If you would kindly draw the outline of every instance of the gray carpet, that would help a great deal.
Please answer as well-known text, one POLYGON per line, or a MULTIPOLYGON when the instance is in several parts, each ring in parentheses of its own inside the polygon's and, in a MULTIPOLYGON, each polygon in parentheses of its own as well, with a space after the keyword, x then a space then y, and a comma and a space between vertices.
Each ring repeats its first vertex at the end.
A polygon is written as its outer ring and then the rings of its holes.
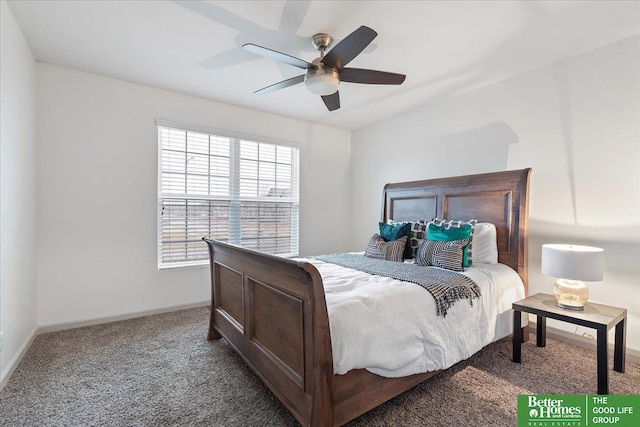
MULTIPOLYGON (((201 308, 41 335, 37 338, 4 390, 0 394, 0 426, 296 426, 295 420, 234 352, 224 340, 207 342, 208 308, 201 308)), ((523 364, 512 364, 510 338, 506 338, 487 347, 477 354, 351 422, 348 426, 516 426, 516 399, 518 394, 596 394, 596 369, 595 352, 547 339, 547 348, 536 348, 534 339, 523 345, 523 364)), ((610 394, 640 394, 640 366, 627 362, 625 374, 610 371, 610 394)))

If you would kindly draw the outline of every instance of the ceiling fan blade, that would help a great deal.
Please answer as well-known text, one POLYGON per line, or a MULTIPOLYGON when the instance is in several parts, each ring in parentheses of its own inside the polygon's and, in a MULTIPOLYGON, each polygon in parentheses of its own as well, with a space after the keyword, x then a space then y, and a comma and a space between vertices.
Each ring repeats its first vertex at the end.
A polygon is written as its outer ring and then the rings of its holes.
POLYGON ((283 62, 288 64, 299 68, 304 69, 316 68, 316 66, 306 61, 274 50, 253 44, 247 43, 242 46, 242 48, 253 53, 278 61, 283 62))
POLYGON ((340 107, 340 100, 339 93, 337 90, 335 93, 330 95, 322 96, 322 98, 325 104, 329 111, 333 111, 339 109, 340 107))
POLYGON ((262 94, 271 92, 288 87, 304 82, 304 75, 300 75, 292 78, 287 79, 255 91, 254 94, 262 94))
POLYGON ((339 73, 341 81, 353 83, 374 84, 380 84, 399 85, 403 83, 407 75, 380 71, 367 69, 349 68, 343 68, 339 73))
POLYGON ((356 57, 359 54, 370 44, 377 35, 375 31, 370 28, 365 26, 361 26, 346 37, 331 49, 321 61, 323 64, 334 67, 340 70, 356 57))

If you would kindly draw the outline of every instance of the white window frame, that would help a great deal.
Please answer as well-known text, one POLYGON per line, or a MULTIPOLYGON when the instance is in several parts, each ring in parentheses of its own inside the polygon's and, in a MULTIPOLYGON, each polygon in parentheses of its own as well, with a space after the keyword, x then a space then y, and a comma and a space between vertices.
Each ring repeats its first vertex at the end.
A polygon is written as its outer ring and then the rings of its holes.
MULTIPOLYGON (((216 201, 229 203, 228 220, 228 242, 242 246, 243 242, 241 238, 243 227, 240 215, 240 207, 243 203, 248 204, 263 203, 269 206, 281 206, 290 211, 291 219, 290 227, 291 231, 291 240, 288 253, 274 253, 274 255, 289 257, 298 255, 299 243, 299 145, 295 143, 276 140, 233 132, 223 131, 159 119, 155 119, 158 138, 158 154, 157 229, 157 257, 159 269, 187 267, 205 265, 209 263, 208 254, 205 259, 163 262, 163 201, 167 199, 191 201, 216 201), (173 193, 163 192, 162 178, 163 174, 163 155, 162 128, 168 128, 180 131, 201 133, 216 137, 230 138, 231 142, 230 152, 229 195, 224 197, 218 196, 188 193, 185 187, 184 193, 173 193), (240 145, 244 142, 290 147, 293 149, 291 161, 291 190, 290 197, 248 197, 240 195, 240 145)), ((188 245, 196 243, 185 236, 185 259, 189 252, 188 245)), ((203 252, 209 253, 205 243, 200 240, 203 252)), ((259 239, 253 239, 254 244, 260 245, 259 239)), ((188 225, 184 229, 188 236, 188 225)))

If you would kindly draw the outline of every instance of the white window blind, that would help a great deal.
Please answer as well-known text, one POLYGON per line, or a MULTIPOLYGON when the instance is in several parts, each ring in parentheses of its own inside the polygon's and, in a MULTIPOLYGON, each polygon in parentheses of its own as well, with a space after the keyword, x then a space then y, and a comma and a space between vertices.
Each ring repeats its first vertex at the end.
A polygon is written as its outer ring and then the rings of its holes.
POLYGON ((204 236, 277 255, 289 256, 298 255, 298 221, 299 211, 298 180, 298 149, 291 146, 260 142, 158 125, 159 144, 158 245, 158 262, 160 268, 207 263, 208 259, 208 248, 200 238, 204 236))

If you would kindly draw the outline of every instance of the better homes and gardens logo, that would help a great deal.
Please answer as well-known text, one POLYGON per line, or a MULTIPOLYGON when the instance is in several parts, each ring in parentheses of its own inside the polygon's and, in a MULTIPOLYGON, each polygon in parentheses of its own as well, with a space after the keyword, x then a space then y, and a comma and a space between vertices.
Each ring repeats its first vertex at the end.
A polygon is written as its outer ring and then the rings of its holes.
POLYGON ((518 427, 577 427, 600 426, 633 427, 640 427, 640 395, 518 395, 518 427))
MULTIPOLYGON (((584 405, 584 396, 543 396, 529 395, 522 397, 526 397, 526 406, 528 413, 528 426, 574 426, 585 420, 584 405)), ((520 407, 520 395, 519 397, 519 409, 520 407)))

